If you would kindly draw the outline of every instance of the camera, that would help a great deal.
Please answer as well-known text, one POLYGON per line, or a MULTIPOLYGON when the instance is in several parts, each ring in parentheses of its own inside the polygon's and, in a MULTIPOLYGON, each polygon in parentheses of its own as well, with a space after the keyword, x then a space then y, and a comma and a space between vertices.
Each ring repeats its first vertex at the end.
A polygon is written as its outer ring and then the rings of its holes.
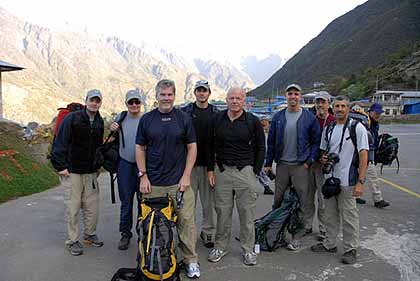
POLYGON ((340 161, 339 156, 337 153, 329 153, 327 157, 328 157, 327 163, 323 165, 322 171, 324 174, 328 174, 331 173, 332 170, 335 164, 336 164, 340 161))

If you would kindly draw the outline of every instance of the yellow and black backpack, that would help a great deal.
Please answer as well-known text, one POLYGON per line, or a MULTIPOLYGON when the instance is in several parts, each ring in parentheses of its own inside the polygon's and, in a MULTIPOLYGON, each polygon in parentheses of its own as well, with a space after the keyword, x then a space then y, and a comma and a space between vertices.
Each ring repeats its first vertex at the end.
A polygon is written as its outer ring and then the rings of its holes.
POLYGON ((169 196, 164 197, 150 198, 144 198, 141 202, 141 207, 137 226, 138 238, 138 246, 137 269, 120 268, 111 281, 121 281, 125 280, 134 281, 154 280, 159 281, 168 280, 175 281, 180 280, 179 273, 179 266, 177 262, 175 253, 177 236, 175 225, 177 218, 173 202, 169 196))

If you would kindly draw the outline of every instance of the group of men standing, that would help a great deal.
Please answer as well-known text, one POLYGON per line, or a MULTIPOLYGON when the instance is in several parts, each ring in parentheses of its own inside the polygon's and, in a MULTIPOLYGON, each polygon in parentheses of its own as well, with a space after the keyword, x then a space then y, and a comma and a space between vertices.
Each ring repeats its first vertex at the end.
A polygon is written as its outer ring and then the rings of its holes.
MULTIPOLYGON (((212 248, 208 256, 209 261, 218 262, 229 253, 233 208, 236 201, 240 224, 240 241, 245 265, 257 265, 257 255, 254 250, 255 236, 254 230, 257 178, 263 168, 266 173, 272 172, 272 164, 276 162, 275 192, 273 208, 281 206, 284 193, 288 188, 294 188, 299 197, 305 230, 288 242, 288 249, 295 250, 299 248, 299 237, 312 232, 312 224, 315 211, 315 194, 318 193, 318 217, 321 243, 310 247, 315 252, 337 252, 336 243, 341 217, 343 221, 344 263, 355 263, 358 244, 358 214, 355 198, 361 196, 367 168, 367 152, 369 148, 366 129, 359 123, 356 128, 357 145, 353 144, 349 137, 349 99, 337 96, 333 104, 333 113, 329 112, 331 96, 324 92, 316 95, 316 115, 301 106, 302 90, 298 84, 290 84, 286 89, 287 107, 273 116, 268 135, 267 146, 263 127, 256 116, 244 110, 246 94, 242 88, 232 87, 226 95, 227 110, 219 111, 208 102, 211 91, 209 83, 203 80, 197 81, 194 88, 196 101, 180 109, 174 107, 176 89, 174 81, 165 79, 158 82, 155 89, 158 107, 147 113, 140 115, 142 99, 137 89, 127 92, 125 102, 129 112, 119 114, 109 128, 119 134, 119 161, 117 175, 121 206, 119 231, 122 235, 117 248, 125 251, 129 246, 132 233, 134 199, 158 197, 168 194, 175 198, 177 191, 184 191, 184 204, 178 211, 177 229, 179 236, 179 248, 184 260, 188 278, 201 277, 196 249, 197 233, 195 219, 195 208, 198 195, 201 202, 203 218, 200 235, 205 247, 212 248), (323 198, 320 191, 325 179, 321 170, 331 152, 336 152, 343 161, 337 163, 334 168, 335 174, 341 181, 341 193, 328 199, 323 198), (333 126, 326 135, 327 126, 333 126)), ((72 255, 83 254, 83 246, 79 241, 79 211, 83 210, 85 244, 101 247, 103 243, 96 234, 99 205, 99 187, 96 179, 98 168, 94 164, 95 151, 103 142, 104 123, 99 113, 103 95, 97 90, 90 90, 86 97, 86 109, 69 114, 62 123, 52 149, 52 162, 67 190, 66 198, 69 237, 65 245, 72 255)))

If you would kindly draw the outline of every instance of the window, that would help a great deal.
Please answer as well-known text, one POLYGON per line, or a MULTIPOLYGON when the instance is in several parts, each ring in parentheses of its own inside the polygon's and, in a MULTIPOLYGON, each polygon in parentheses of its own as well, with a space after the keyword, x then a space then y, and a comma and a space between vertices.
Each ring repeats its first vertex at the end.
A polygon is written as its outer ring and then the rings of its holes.
POLYGON ((388 108, 386 109, 385 110, 385 115, 390 115, 390 109, 388 108))

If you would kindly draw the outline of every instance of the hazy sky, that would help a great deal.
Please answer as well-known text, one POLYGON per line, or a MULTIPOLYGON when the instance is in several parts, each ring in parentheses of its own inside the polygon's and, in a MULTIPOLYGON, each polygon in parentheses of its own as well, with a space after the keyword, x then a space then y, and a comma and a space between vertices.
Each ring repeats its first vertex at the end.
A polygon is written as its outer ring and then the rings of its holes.
POLYGON ((0 0, 0 6, 24 20, 57 30, 87 30, 91 33, 113 35, 138 45, 145 42, 165 48, 186 56, 210 56, 220 59, 237 62, 241 56, 254 55, 263 58, 272 52, 284 58, 290 58, 301 48, 324 29, 328 23, 366 1, 366 0, 285 0, 270 1, 264 0, 246 1, 213 0, 209 1, 197 0, 123 0, 116 1, 83 0, 0 0))

